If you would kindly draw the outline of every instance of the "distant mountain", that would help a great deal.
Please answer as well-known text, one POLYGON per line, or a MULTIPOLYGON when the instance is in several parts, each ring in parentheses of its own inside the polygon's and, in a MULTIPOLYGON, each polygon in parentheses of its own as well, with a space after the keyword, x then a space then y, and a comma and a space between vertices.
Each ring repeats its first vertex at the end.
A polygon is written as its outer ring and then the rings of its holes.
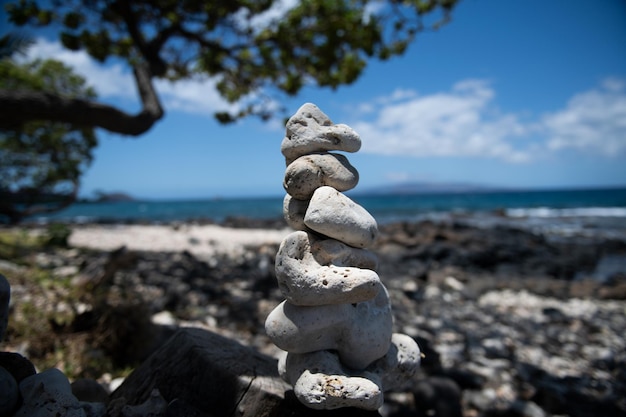
POLYGON ((361 190, 354 194, 381 195, 424 194, 445 193, 458 193, 481 192, 489 192, 510 190, 509 188, 466 183, 446 183, 424 182, 408 182, 406 183, 397 183, 361 190))

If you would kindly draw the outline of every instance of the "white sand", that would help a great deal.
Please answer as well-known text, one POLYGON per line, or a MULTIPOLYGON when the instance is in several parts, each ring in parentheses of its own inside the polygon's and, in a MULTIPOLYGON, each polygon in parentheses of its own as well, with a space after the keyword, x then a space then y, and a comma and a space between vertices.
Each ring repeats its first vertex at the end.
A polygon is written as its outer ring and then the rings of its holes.
POLYGON ((228 228, 215 225, 181 225, 177 227, 162 225, 95 225, 91 226, 75 226, 69 240, 70 246, 106 250, 112 250, 124 246, 132 250, 177 252, 185 250, 197 255, 207 255, 224 254, 235 255, 243 253, 246 246, 255 246, 280 243, 291 231, 290 229, 275 230, 267 229, 242 229, 228 228))

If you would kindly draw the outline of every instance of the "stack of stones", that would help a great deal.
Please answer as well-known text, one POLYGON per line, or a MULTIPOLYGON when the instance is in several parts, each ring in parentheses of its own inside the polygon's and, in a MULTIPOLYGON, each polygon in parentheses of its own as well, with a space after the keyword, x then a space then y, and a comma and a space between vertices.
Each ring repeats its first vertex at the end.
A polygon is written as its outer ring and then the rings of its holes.
POLYGON ((281 150, 286 159, 284 215, 288 223, 295 231, 283 239, 276 258, 276 272, 279 288, 286 299, 269 314, 265 323, 267 333, 275 345, 286 352, 278 362, 281 377, 293 386, 295 395, 306 406, 316 409, 333 409, 349 406, 374 411, 383 404, 383 391, 402 389, 419 367, 420 351, 414 340, 406 335, 392 333, 393 318, 387 291, 376 272, 377 257, 366 249, 372 246, 378 235, 377 222, 367 211, 342 193, 355 187, 358 181, 358 173, 344 155, 332 151, 357 152, 362 144, 359 135, 347 125, 335 124, 315 105, 306 103, 288 120, 281 150))

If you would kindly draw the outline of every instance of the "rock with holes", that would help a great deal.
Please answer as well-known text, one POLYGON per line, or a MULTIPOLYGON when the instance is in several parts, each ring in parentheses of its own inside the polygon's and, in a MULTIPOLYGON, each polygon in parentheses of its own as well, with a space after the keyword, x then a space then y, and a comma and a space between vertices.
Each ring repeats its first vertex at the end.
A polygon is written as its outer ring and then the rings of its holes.
POLYGON ((377 258, 367 248, 372 246, 378 235, 378 227, 375 220, 365 209, 342 193, 355 187, 358 181, 358 173, 340 152, 356 152, 361 144, 359 136, 348 126, 335 124, 313 104, 304 104, 288 122, 286 136, 280 147, 287 164, 283 186, 287 192, 283 205, 283 213, 287 222, 295 231, 284 239, 277 253, 275 266, 278 285, 285 298, 268 316, 265 323, 266 332, 275 345, 287 353, 279 362, 279 371, 284 380, 293 385, 298 400, 312 409, 332 409, 347 407, 375 410, 383 404, 383 394, 385 390, 402 388, 415 372, 419 364, 419 347, 408 335, 392 334, 393 317, 387 291, 376 272, 377 258))
POLYGON ((358 372, 346 366, 340 361, 338 356, 327 350, 323 350, 307 354, 289 353, 282 356, 279 361, 279 373, 285 380, 293 385, 296 397, 313 409, 331 409, 345 407, 354 407, 371 410, 378 409, 382 404, 384 390, 404 390, 420 363, 420 351, 415 341, 407 335, 395 333, 392 337, 390 347, 384 356, 368 366, 365 370, 358 372))
POLYGON ((361 140, 358 134, 349 126, 342 124, 335 125, 315 104, 306 103, 289 119, 286 125, 286 135, 281 144, 281 152, 285 157, 288 165, 297 158, 301 156, 318 152, 338 150, 348 152, 357 152, 361 146, 361 140))
POLYGON ((279 288, 289 303, 302 306, 309 306, 354 303, 373 299, 382 288, 378 275, 375 270, 377 259, 375 255, 367 250, 355 248, 333 239, 322 238, 303 231, 296 231, 285 238, 281 244, 276 257, 275 267, 279 288))

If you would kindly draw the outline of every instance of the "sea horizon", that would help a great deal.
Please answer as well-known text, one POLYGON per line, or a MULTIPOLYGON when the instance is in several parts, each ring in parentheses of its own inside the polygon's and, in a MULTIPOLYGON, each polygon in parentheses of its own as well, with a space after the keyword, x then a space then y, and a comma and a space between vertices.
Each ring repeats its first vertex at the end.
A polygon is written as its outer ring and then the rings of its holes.
MULTIPOLYGON (((404 184, 400 183, 387 186, 375 186, 364 189, 354 189, 343 193, 352 198, 378 196, 423 195, 471 194, 516 193, 588 191, 602 190, 611 191, 626 191, 626 185, 603 185, 585 186, 581 185, 533 187, 497 186, 477 184, 453 183, 412 183, 404 184)), ((102 193, 106 195, 114 195, 119 194, 128 197, 130 201, 145 202, 186 202, 220 200, 283 199, 285 194, 280 192, 228 194, 222 194, 216 193, 204 196, 155 197, 136 195, 122 191, 102 193)), ((99 202, 97 197, 90 197, 83 195, 78 198, 74 204, 81 203, 95 203, 99 202)))
MULTIPOLYGON (((526 229, 541 233, 589 236, 600 235, 626 240, 626 187, 607 187, 546 190, 484 190, 468 192, 442 192, 381 194, 350 192, 345 194, 362 206, 381 224, 403 221, 454 221, 480 227, 492 227, 504 225, 526 229)), ((36 215, 26 219, 26 224, 46 224, 54 222, 77 224, 99 223, 104 224, 162 224, 186 222, 209 223, 221 223, 231 219, 249 219, 262 221, 283 219, 283 196, 275 196, 163 200, 151 200, 147 199, 110 202, 78 202, 58 212, 44 215, 36 215)))

